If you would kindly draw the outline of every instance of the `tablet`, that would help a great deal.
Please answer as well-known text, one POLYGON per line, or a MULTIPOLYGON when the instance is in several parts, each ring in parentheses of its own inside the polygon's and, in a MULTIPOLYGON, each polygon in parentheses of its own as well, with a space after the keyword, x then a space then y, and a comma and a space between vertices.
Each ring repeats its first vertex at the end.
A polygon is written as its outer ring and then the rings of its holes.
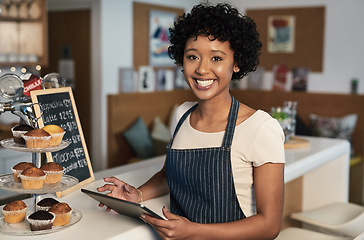
POLYGON ((81 189, 81 191, 99 202, 100 202, 117 212, 124 215, 135 218, 139 219, 140 215, 144 214, 148 214, 156 218, 161 219, 165 219, 151 210, 145 206, 140 204, 116 198, 103 194, 85 189, 81 189))

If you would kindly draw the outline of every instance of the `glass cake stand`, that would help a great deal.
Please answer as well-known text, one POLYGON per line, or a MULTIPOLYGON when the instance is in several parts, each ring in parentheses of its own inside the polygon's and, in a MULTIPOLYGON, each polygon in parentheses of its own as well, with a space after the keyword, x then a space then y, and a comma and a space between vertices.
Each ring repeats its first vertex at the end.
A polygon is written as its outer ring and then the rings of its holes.
MULTIPOLYGON (((19 223, 13 224, 6 223, 4 220, 3 214, 1 212, 0 217, 0 231, 5 234, 9 235, 26 236, 30 236, 41 235, 56 232, 62 230, 75 224, 80 221, 82 217, 82 213, 78 210, 76 209, 72 209, 72 212, 70 221, 67 225, 61 226, 54 226, 53 225, 51 229, 36 231, 31 231, 30 228, 29 224, 26 220, 19 223)), ((33 213, 28 211, 27 215, 33 213)))
POLYGON ((13 138, 8 138, 10 139, 5 139, 0 141, 1 145, 7 149, 22 152, 29 152, 37 154, 38 153, 42 153, 59 151, 69 146, 71 144, 67 141, 62 141, 59 145, 45 148, 27 148, 25 144, 21 144, 15 143, 13 138))
POLYGON ((77 184, 78 183, 78 179, 72 176, 68 175, 63 175, 60 183, 48 184, 44 184, 44 187, 40 189, 25 189, 23 188, 21 183, 15 182, 14 179, 13 174, 8 174, 6 175, 0 175, 0 188, 5 190, 19 193, 30 194, 40 194, 56 192, 62 191, 67 189, 77 184))
MULTIPOLYGON (((39 194, 49 193, 62 191, 67 189, 77 184, 78 184, 78 179, 72 176, 67 175, 63 175, 60 183, 50 184, 44 184, 44 187, 40 189, 24 189, 21 184, 14 181, 13 174, 8 174, 0 176, 0 188, 6 190, 15 192, 20 193, 32 194, 34 199, 33 212, 37 211, 36 210, 36 206, 37 200, 39 194)), ((0 228, 1 232, 11 235, 21 235, 25 236, 30 235, 37 235, 49 233, 60 230, 64 228, 72 225, 78 222, 82 217, 81 212, 73 208, 70 223, 64 226, 53 226, 52 229, 39 231, 31 231, 28 223, 25 221, 15 224, 9 224, 5 222, 2 213, 0 216, 0 228)), ((32 153, 32 163, 39 168, 41 164, 41 159, 40 154, 42 153, 59 151, 69 146, 71 144, 67 141, 63 141, 58 145, 53 147, 41 148, 27 148, 25 144, 19 144, 14 142, 13 138, 2 140, 1 139, 0 143, 3 147, 13 151, 26 152, 32 153)))

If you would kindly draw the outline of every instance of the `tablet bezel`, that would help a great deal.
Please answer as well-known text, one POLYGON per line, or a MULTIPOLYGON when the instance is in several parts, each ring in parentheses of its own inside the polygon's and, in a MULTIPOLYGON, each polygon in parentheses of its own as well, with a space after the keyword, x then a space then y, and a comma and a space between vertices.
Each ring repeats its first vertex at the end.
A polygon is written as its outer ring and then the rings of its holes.
POLYGON ((142 214, 147 214, 159 219, 166 220, 158 214, 151 210, 147 207, 141 204, 136 203, 116 198, 103 194, 85 189, 81 189, 81 192, 85 193, 85 194, 108 207, 119 213, 130 217, 137 218, 139 219, 142 214))

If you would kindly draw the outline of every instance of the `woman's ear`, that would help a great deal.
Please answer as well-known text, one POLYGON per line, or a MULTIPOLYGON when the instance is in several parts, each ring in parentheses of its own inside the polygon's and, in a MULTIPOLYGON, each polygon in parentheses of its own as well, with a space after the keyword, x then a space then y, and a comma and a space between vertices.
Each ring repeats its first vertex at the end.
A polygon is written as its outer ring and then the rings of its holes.
POLYGON ((240 71, 240 69, 236 64, 233 69, 234 73, 236 73, 240 71))

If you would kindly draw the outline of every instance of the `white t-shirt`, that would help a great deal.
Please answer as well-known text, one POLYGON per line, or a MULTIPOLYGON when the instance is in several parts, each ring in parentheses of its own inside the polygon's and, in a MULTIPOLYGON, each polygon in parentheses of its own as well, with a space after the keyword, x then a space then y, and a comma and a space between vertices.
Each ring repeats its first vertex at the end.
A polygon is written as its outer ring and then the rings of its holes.
MULTIPOLYGON (((232 169, 236 193, 240 206, 246 217, 255 214, 255 205, 253 187, 253 176, 252 178, 253 167, 258 167, 268 162, 273 163, 285 163, 284 142, 284 133, 279 123, 267 113, 261 110, 257 110, 253 115, 235 127, 234 137, 232 142, 231 151, 231 159, 232 169)), ((212 147, 221 147, 225 131, 210 133, 202 132, 195 129, 190 125, 190 114, 183 123, 176 136, 171 147, 177 149, 190 149, 212 147)), ((186 102, 177 108, 171 128, 172 135, 179 120, 186 111, 197 103, 195 102, 186 102)))

